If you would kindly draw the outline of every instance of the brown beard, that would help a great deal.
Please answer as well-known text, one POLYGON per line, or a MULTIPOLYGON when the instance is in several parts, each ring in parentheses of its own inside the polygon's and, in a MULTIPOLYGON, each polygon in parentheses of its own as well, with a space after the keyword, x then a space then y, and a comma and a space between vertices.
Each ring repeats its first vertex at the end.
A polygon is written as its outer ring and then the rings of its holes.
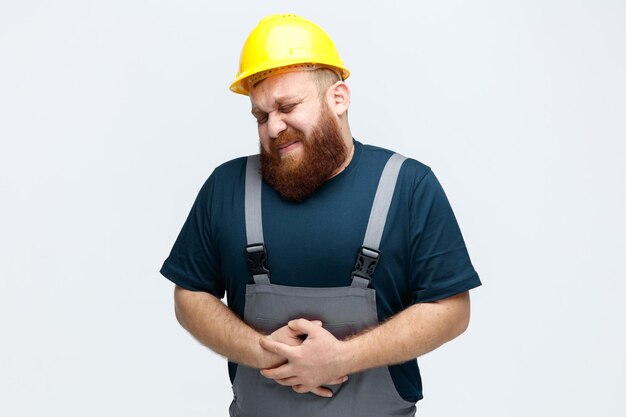
POLYGON ((325 106, 322 110, 318 124, 313 129, 309 137, 299 130, 286 130, 270 143, 271 148, 269 152, 261 146, 260 162, 262 178, 279 193, 285 199, 301 202, 308 198, 317 189, 344 163, 347 157, 347 151, 342 138, 340 129, 336 120, 331 117, 329 109, 325 106), (295 140, 301 142, 302 148, 299 156, 287 155, 282 159, 279 150, 279 146, 290 143, 295 140))

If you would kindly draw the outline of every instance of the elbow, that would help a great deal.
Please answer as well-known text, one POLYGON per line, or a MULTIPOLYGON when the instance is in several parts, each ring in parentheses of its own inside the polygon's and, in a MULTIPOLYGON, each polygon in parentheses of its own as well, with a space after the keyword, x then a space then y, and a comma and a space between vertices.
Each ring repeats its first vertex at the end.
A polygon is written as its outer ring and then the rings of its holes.
POLYGON ((453 315, 454 319, 453 325, 451 326, 452 338, 456 338, 462 334, 468 329, 470 318, 470 303, 469 292, 466 292, 453 298, 456 298, 455 302, 454 307, 455 314, 453 315))
POLYGON ((175 316, 178 322, 181 326, 182 327, 186 329, 186 328, 182 315, 181 311, 177 304, 175 304, 174 310, 175 316))
POLYGON ((185 295, 186 290, 176 284, 174 292, 174 310, 175 316, 179 324, 185 329, 188 329, 186 324, 184 311, 185 295))
POLYGON ((456 332, 455 337, 457 337, 464 333, 468 328, 470 319, 469 308, 467 312, 468 313, 462 315, 457 322, 456 326, 455 331, 456 332))

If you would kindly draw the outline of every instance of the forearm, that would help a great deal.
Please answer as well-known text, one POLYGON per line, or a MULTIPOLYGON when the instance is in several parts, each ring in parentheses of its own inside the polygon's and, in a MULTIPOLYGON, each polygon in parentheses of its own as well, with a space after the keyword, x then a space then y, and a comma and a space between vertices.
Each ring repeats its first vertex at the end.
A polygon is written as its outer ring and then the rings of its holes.
POLYGON ((437 302, 418 304, 412 306, 397 314, 389 320, 374 328, 347 340, 343 344, 343 358, 342 363, 345 367, 345 375, 371 368, 404 362, 430 352, 445 343, 453 339, 465 331, 469 321, 469 293, 465 293, 437 302))
POLYGON ((245 323, 215 296, 205 292, 188 291, 176 285, 175 294, 175 306, 176 316, 180 324, 184 328, 201 343, 217 353, 226 357, 233 362, 256 368, 273 367, 285 361, 276 355, 261 348, 258 341, 262 335, 245 323))

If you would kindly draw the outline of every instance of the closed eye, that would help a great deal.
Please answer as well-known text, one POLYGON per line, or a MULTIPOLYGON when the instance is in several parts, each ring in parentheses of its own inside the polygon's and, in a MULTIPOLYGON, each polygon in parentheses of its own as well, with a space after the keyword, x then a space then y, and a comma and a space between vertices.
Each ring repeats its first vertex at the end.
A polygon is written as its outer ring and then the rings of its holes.
POLYGON ((252 109, 251 113, 256 120, 258 124, 262 124, 266 122, 268 119, 268 114, 257 109, 252 109))
POLYGON ((296 103, 292 104, 284 105, 279 108, 280 112, 284 113, 288 113, 295 109, 298 103, 296 103))

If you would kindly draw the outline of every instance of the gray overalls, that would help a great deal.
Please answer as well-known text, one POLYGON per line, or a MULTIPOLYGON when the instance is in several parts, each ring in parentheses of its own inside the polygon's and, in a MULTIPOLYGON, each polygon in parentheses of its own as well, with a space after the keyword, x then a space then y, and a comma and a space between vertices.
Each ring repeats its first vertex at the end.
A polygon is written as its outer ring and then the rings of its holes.
MULTIPOLYGON (((350 286, 329 288, 295 287, 272 284, 266 267, 261 214, 261 178, 259 174, 258 156, 252 156, 247 159, 245 194, 245 214, 247 241, 247 251, 251 279, 246 287, 244 321, 259 331, 268 334, 285 325, 291 319, 302 318, 321 320, 324 327, 336 337, 341 339, 378 324, 375 289, 368 287, 380 254, 378 250, 399 171, 405 158, 395 153, 390 158, 383 171, 375 196, 362 247, 358 252, 356 265, 350 286)), ((328 386, 334 393, 333 398, 324 398, 310 393, 300 394, 261 375, 258 369, 238 365, 233 387, 234 399, 230 407, 230 417, 379 417, 396 416, 407 417, 415 415, 415 404, 402 399, 396 389, 386 366, 350 375, 348 381, 342 384, 328 386)))

